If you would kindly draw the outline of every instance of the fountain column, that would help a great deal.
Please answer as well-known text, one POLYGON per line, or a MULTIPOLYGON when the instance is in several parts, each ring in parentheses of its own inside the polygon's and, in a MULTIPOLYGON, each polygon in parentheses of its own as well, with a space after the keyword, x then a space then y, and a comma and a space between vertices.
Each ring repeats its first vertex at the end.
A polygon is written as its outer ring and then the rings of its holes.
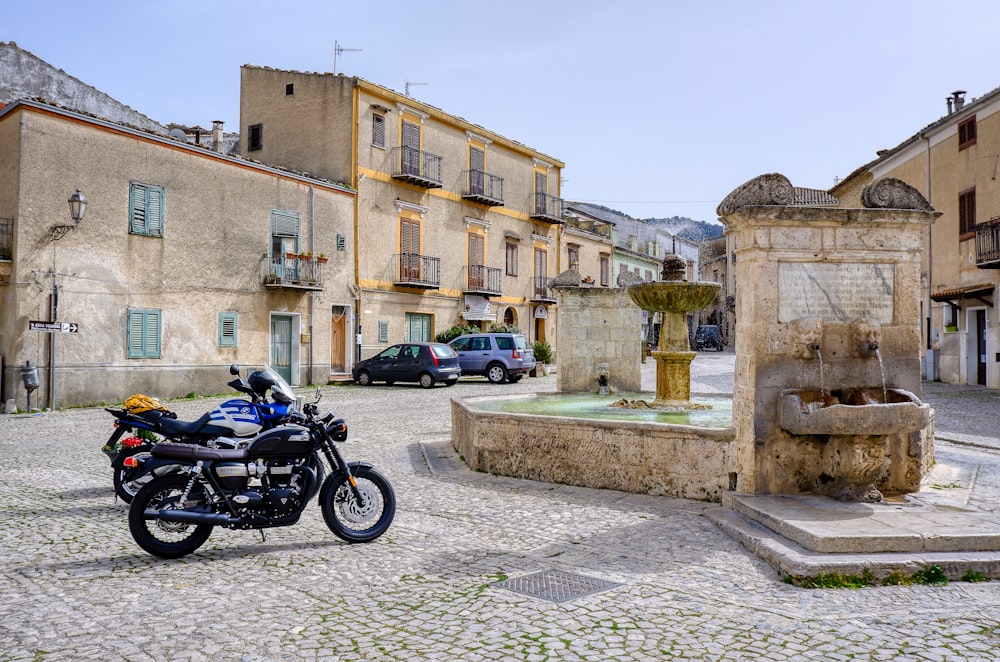
POLYGON ((662 318, 658 344, 652 355, 656 362, 656 394, 651 406, 664 408, 677 407, 691 407, 690 394, 690 363, 697 354, 690 349, 687 319, 687 313, 704 309, 715 297, 722 284, 710 282, 688 282, 685 278, 687 265, 683 258, 675 254, 665 256, 660 281, 636 284, 628 287, 629 294, 638 306, 652 313, 661 312, 662 318))

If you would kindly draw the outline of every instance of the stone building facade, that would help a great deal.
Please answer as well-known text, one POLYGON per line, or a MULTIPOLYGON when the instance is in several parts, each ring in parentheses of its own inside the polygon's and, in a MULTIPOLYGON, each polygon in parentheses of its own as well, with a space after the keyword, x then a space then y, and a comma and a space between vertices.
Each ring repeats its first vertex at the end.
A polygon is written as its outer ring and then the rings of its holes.
POLYGON ((2 397, 26 405, 19 369, 29 362, 38 369, 41 383, 32 404, 43 407, 117 402, 137 391, 160 397, 225 392, 229 365, 275 364, 294 384, 326 383, 338 353, 346 370, 350 341, 343 319, 352 306, 353 252, 337 249, 336 237, 352 233, 354 192, 341 185, 220 154, 197 146, 39 102, 21 100, 0 109, 0 356, 3 364, 2 397), (79 188, 89 202, 84 219, 77 225, 70 220, 67 199, 79 188), (74 323, 72 332, 34 331, 31 321, 74 323), (325 265, 298 254, 327 254, 325 265))

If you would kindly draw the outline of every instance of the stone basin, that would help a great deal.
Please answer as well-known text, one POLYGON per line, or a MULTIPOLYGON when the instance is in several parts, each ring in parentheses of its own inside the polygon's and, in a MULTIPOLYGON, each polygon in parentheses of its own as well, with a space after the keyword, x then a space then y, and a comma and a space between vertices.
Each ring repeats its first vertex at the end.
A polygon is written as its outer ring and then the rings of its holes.
POLYGON ((643 310, 664 312, 685 313, 700 310, 709 305, 715 298, 717 293, 721 287, 720 283, 705 281, 655 281, 628 286, 628 293, 634 302, 643 310))
POLYGON ((931 410, 929 405, 920 401, 915 395, 903 389, 893 388, 884 389, 878 388, 858 388, 827 394, 815 389, 784 390, 780 396, 779 418, 782 429, 797 435, 831 435, 866 436, 908 433, 924 429, 929 423, 931 410))

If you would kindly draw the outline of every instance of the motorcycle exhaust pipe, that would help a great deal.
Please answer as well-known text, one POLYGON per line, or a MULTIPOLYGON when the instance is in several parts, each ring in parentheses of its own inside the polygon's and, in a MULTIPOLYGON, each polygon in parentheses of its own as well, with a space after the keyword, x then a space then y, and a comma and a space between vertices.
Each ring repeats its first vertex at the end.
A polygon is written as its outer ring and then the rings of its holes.
POLYGON ((162 510, 144 510, 144 519, 151 520, 159 520, 167 522, 198 524, 205 524, 221 526, 238 524, 243 520, 240 518, 235 518, 222 513, 203 513, 172 509, 166 509, 162 510))

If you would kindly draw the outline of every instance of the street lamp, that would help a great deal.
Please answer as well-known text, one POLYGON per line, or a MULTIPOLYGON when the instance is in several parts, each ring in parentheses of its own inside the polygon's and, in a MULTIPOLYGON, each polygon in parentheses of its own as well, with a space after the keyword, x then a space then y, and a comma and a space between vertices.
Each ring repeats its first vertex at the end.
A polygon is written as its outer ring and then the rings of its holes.
POLYGON ((78 187, 68 200, 72 219, 73 219, 78 226, 85 215, 88 202, 87 200, 78 187))
POLYGON ((56 241, 62 238, 71 230, 76 228, 85 215, 88 202, 78 187, 68 200, 72 220, 74 221, 74 225, 60 225, 52 226, 49 231, 49 241, 56 241))

